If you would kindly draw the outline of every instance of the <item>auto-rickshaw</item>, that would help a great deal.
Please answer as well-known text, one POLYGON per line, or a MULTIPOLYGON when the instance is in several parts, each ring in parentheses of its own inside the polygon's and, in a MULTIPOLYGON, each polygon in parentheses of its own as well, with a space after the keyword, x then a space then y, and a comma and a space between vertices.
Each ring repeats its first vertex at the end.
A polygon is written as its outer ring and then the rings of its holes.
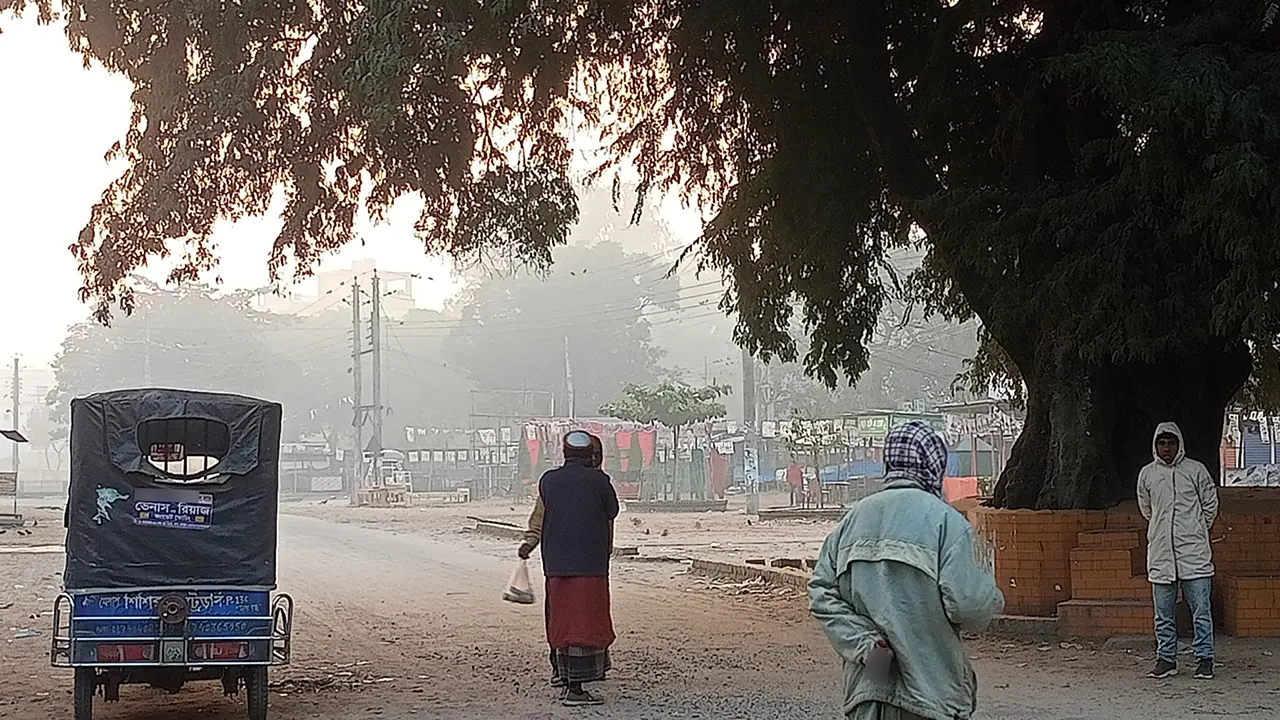
POLYGON ((74 669, 74 719, 91 720, 95 696, 118 702, 122 684, 146 684, 176 693, 190 680, 219 680, 228 696, 245 689, 249 720, 265 720, 268 711, 268 667, 289 663, 293 606, 290 596, 275 592, 281 405, 237 395, 161 389, 107 391, 71 402, 69 495, 65 518, 67 534, 64 590, 54 602, 51 664, 74 669))

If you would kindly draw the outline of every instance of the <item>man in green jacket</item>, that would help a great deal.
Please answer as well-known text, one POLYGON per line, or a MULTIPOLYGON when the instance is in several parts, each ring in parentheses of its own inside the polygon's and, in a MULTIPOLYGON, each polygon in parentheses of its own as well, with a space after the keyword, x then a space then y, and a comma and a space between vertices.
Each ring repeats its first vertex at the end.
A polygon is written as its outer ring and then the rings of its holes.
POLYGON ((1157 659, 1149 677, 1164 678, 1177 674, 1176 656, 1177 644, 1175 609, 1179 586, 1192 614, 1197 665, 1194 677, 1209 680, 1214 674, 1214 645, 1210 595, 1214 570, 1209 533, 1220 507, 1214 479, 1203 464, 1186 456, 1182 434, 1176 422, 1164 422, 1157 426, 1153 439, 1153 461, 1140 470, 1137 485, 1139 511, 1148 522, 1147 555, 1148 577, 1153 589, 1157 659))
POLYGON ((885 489, 855 503, 825 542, 809 586, 810 608, 844 663, 844 715, 850 720, 968 720, 976 710, 977 682, 959 631, 979 632, 1002 610, 1005 602, 992 573, 977 561, 972 528, 965 518, 941 498, 948 451, 939 433, 924 423, 910 422, 891 431, 885 441, 885 489))

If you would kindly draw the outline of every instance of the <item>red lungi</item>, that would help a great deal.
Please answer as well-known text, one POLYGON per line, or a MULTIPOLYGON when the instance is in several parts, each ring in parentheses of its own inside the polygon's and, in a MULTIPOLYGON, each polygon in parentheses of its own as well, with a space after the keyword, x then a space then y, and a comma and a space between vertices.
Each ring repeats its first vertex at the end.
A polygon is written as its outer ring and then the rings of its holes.
POLYGON ((550 577, 546 579, 547 636, 550 647, 558 650, 570 647, 604 649, 610 647, 616 639, 611 617, 609 577, 598 577, 575 576, 571 577, 550 577))

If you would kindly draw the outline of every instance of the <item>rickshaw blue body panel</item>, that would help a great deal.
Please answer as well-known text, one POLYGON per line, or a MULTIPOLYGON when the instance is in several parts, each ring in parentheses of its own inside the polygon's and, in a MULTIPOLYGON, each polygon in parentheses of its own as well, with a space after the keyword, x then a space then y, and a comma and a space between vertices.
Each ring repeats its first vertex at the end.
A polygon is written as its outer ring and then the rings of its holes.
POLYGON ((62 643, 66 665, 112 667, 174 665, 187 666, 277 664, 287 660, 290 605, 287 594, 273 598, 268 591, 247 591, 234 588, 164 589, 64 594, 56 608, 59 624, 68 629, 62 643), (166 626, 157 616, 157 607, 163 597, 176 594, 184 599, 190 613, 183 624, 166 626), (63 612, 70 616, 62 621, 63 612))

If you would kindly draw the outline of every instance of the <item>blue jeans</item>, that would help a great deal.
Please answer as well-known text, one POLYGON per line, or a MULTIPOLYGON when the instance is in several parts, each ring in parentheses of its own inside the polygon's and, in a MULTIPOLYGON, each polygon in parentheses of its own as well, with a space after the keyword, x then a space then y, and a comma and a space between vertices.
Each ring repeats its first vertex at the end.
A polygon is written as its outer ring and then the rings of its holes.
POLYGON ((1212 660, 1214 656, 1214 633, 1211 609, 1211 593, 1212 577, 1170 583, 1152 583, 1155 614, 1155 630, 1158 659, 1176 663, 1177 645, 1175 610, 1179 583, 1192 615, 1194 634, 1194 654, 1198 660, 1212 660))

